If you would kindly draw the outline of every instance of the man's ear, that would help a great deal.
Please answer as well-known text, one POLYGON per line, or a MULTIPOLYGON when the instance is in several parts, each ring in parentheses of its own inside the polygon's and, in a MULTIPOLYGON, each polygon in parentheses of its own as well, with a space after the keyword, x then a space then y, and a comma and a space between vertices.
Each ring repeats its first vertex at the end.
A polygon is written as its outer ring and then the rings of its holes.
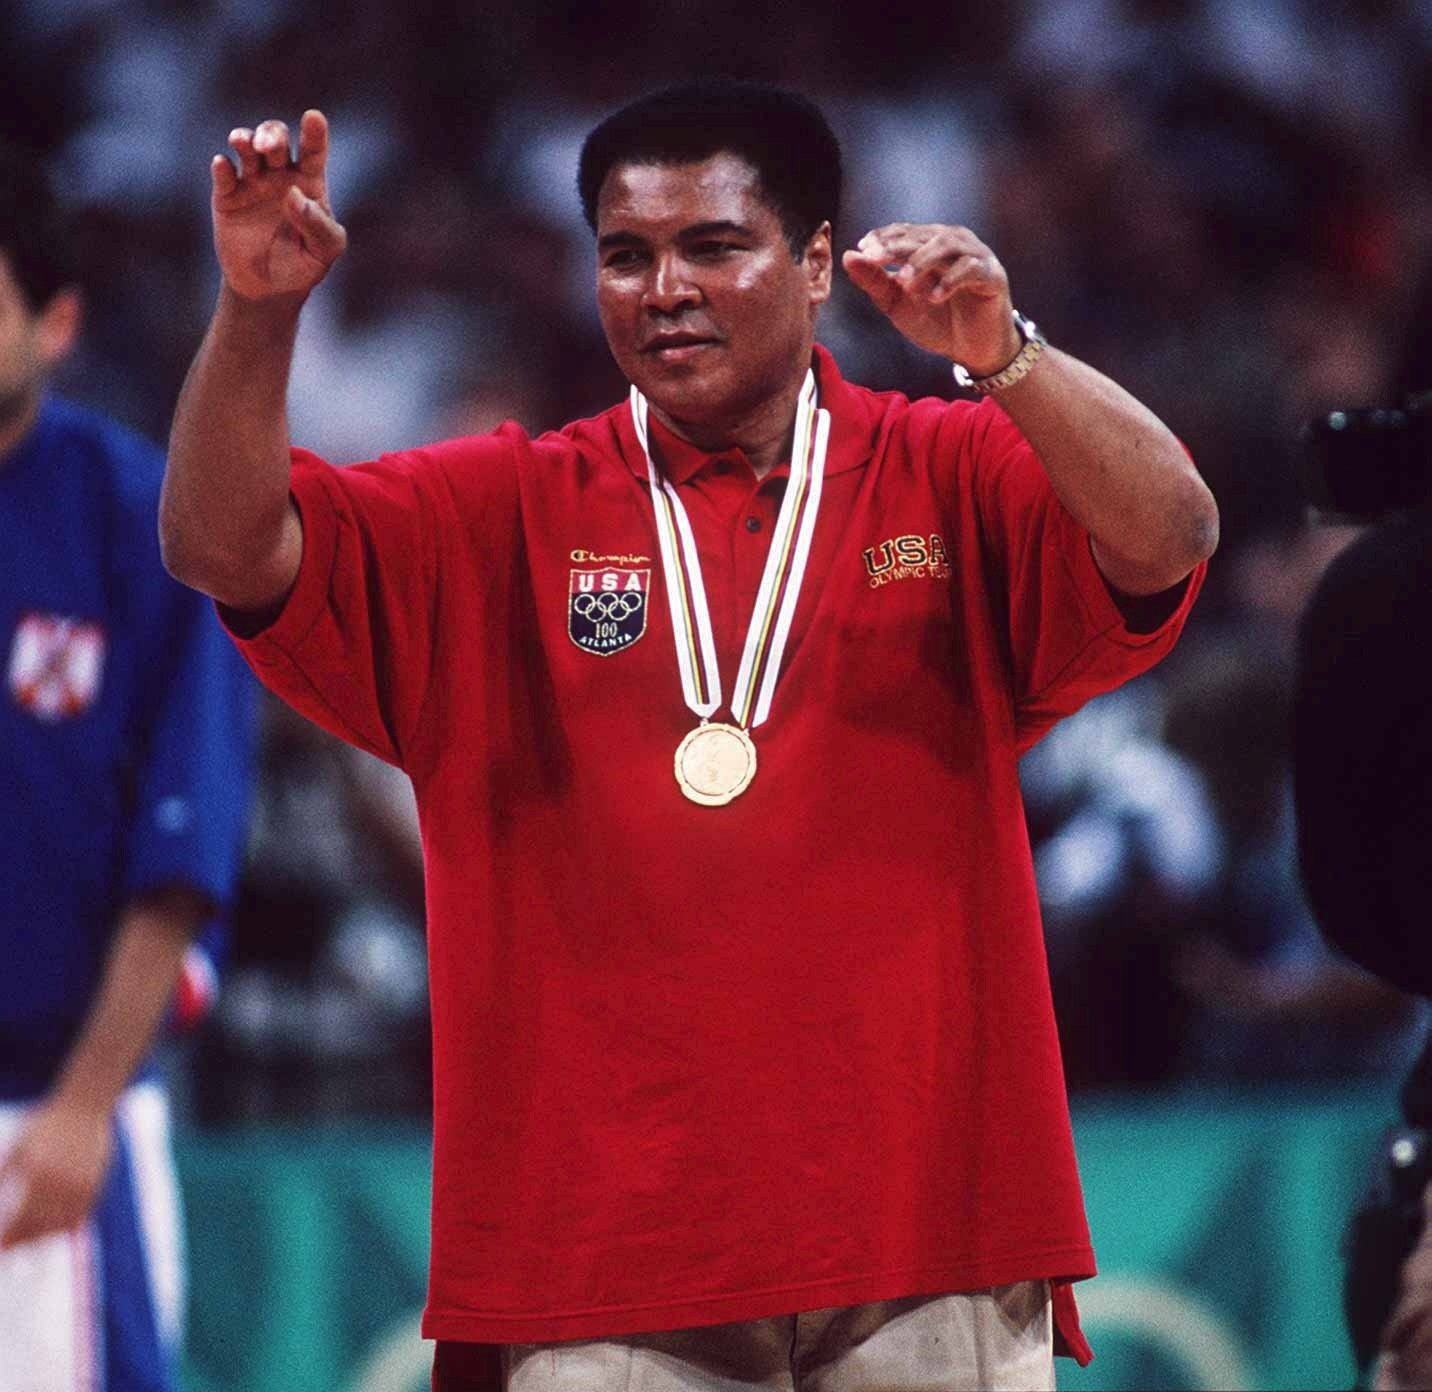
POLYGON ((809 279, 811 305, 820 305, 830 297, 833 271, 832 230, 830 221, 825 221, 813 233, 805 248, 802 264, 806 267, 809 279))
POLYGON ((77 287, 62 287, 51 298, 37 316, 35 326, 37 347, 47 370, 53 370, 71 352, 79 337, 83 320, 83 296, 77 287))

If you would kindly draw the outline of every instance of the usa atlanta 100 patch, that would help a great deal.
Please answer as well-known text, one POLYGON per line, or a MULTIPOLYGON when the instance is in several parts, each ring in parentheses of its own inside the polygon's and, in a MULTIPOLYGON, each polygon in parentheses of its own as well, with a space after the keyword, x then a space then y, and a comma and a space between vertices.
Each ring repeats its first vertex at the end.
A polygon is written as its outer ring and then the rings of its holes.
POLYGON ((643 636, 646 627, 650 569, 571 569, 569 591, 569 636, 574 644, 585 651, 602 656, 611 655, 630 646, 643 636))

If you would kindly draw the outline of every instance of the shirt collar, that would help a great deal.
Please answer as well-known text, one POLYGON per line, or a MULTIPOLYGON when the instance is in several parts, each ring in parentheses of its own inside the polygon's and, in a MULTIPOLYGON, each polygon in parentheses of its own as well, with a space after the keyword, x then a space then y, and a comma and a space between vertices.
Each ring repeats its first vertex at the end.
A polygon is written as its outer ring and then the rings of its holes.
MULTIPOLYGON (((826 474, 836 474, 864 465, 872 455, 873 435, 868 408, 858 392, 844 380, 829 351, 816 343, 812 363, 816 373, 820 406, 831 411, 832 423, 825 467, 826 474)), ((649 416, 649 431, 659 466, 674 484, 681 485, 719 458, 747 461, 743 451, 735 447, 708 452, 678 437, 653 415, 649 416)), ((629 408, 618 411, 617 427, 624 458, 632 472, 645 483, 647 476, 645 455, 635 433, 629 408)), ((788 472, 788 462, 784 462, 771 472, 781 474, 788 472)))

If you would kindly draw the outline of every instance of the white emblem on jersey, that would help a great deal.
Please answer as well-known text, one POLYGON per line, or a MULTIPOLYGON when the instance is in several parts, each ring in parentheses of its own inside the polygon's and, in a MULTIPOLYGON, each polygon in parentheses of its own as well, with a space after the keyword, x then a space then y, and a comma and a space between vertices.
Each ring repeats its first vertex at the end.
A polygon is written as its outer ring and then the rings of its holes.
POLYGON ((106 647, 104 630, 96 623, 50 615, 31 613, 23 616, 15 632, 8 668, 8 684, 15 702, 44 722, 55 722, 82 714, 94 703, 101 685, 106 647))

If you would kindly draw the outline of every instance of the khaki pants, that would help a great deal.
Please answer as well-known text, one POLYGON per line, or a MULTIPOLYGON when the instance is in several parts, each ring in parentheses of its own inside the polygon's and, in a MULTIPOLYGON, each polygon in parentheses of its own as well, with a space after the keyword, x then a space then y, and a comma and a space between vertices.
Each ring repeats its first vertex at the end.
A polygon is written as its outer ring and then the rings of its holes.
POLYGON ((603 1340, 506 1346, 502 1351, 503 1392, 746 1392, 751 1389, 791 1392, 1019 1392, 1054 1388, 1052 1314, 1048 1282, 1039 1280, 948 1296, 906 1299, 733 1324, 603 1340))

